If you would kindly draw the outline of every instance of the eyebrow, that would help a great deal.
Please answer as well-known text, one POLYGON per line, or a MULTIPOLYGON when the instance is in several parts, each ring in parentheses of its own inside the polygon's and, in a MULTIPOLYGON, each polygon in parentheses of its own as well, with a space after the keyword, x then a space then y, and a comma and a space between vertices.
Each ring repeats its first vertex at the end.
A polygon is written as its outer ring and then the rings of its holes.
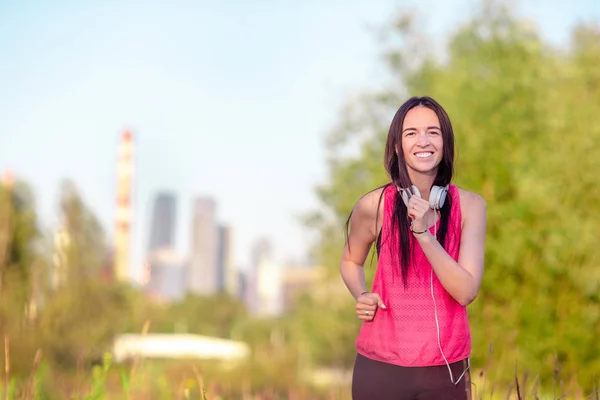
MULTIPOLYGON (((437 126, 429 126, 428 125, 427 130, 434 129, 441 130, 441 128, 437 126)), ((416 131, 417 129, 413 127, 410 127, 405 129, 401 132, 403 133, 410 130, 416 131)))

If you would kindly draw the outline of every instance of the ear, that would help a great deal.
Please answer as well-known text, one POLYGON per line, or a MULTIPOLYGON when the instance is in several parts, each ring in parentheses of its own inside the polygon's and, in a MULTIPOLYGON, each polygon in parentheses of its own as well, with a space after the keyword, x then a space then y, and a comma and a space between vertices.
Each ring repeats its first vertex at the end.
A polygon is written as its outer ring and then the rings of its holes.
POLYGON ((399 155, 399 151, 397 143, 394 147, 395 147, 395 151, 397 156, 399 155))

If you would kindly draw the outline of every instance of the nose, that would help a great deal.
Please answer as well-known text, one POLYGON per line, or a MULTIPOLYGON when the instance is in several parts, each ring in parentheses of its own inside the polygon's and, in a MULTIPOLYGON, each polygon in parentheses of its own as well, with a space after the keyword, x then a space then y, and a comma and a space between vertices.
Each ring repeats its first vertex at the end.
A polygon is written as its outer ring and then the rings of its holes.
POLYGON ((427 133, 424 134, 422 133, 418 135, 418 138, 417 145, 422 147, 426 147, 429 143, 428 137, 427 133))

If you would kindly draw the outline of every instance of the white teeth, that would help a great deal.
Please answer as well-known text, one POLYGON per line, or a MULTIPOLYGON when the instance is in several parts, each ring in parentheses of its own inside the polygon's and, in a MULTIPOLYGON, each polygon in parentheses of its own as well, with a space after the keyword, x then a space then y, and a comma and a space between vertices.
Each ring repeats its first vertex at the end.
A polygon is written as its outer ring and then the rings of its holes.
POLYGON ((415 155, 420 158, 426 158, 432 155, 434 153, 430 152, 424 152, 420 153, 416 153, 415 155))

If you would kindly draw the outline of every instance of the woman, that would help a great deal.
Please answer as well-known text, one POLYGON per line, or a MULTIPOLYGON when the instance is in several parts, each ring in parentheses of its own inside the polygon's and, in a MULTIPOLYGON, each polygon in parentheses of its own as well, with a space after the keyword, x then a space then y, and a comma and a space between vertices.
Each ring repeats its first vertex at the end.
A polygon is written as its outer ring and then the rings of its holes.
POLYGON ((357 356, 354 367, 352 390, 354 400, 371 399, 470 399, 469 359, 471 348, 471 339, 466 307, 474 300, 479 290, 484 267, 484 243, 486 224, 486 204, 480 196, 458 188, 451 183, 454 166, 454 136, 450 120, 444 109, 430 97, 413 97, 401 106, 393 119, 387 138, 384 161, 391 183, 367 193, 356 204, 347 222, 348 236, 341 260, 340 271, 347 288, 356 299, 356 316, 363 321, 356 343, 357 356), (378 263, 371 292, 366 289, 363 265, 373 241, 378 252, 378 263))

